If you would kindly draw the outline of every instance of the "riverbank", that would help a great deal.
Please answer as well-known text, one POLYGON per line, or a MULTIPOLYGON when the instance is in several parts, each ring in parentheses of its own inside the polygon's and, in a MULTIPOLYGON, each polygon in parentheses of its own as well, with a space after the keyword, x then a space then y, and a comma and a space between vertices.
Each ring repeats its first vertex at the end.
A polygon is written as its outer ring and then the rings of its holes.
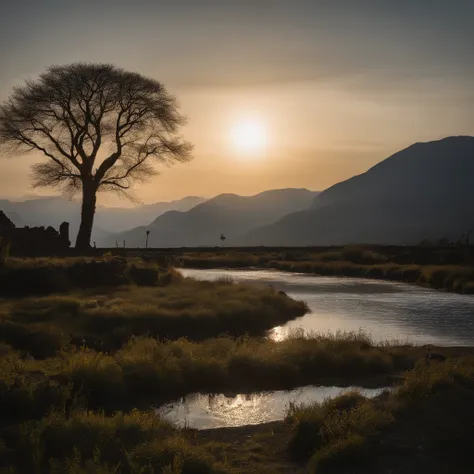
POLYGON ((474 294, 474 266, 473 253, 470 247, 459 249, 455 247, 442 248, 365 246, 353 246, 338 248, 293 249, 281 252, 277 252, 270 249, 263 249, 250 252, 226 249, 212 251, 190 252, 185 251, 179 255, 184 268, 208 269, 213 268, 252 268, 269 269, 326 276, 339 276, 365 278, 410 283, 432 288, 466 294, 474 294))
MULTIPOLYGON (((22 339, 1 345, 2 361, 0 380, 2 407, 5 412, 5 419, 11 418, 12 422, 27 419, 32 413, 40 417, 52 409, 60 409, 66 402, 87 409, 112 413, 117 410, 160 405, 194 392, 237 393, 265 390, 284 390, 306 385, 324 385, 381 387, 393 384, 404 371, 413 368, 418 360, 423 360, 431 350, 425 347, 405 346, 374 346, 364 335, 340 334, 336 336, 295 336, 279 343, 263 338, 235 338, 224 337, 197 342, 180 339, 176 341, 159 341, 155 338, 133 337, 117 351, 108 352, 82 347, 67 346, 44 358, 46 352, 53 353, 44 339, 43 358, 33 358, 30 352, 19 349, 26 344, 22 339)), ((442 348, 440 353, 447 357, 458 357, 474 351, 469 348, 442 348)))
POLYGON ((474 413, 471 400, 474 393, 474 363, 472 357, 420 365, 408 374, 394 391, 369 400, 354 392, 319 404, 291 407, 286 420, 263 425, 201 431, 196 433, 196 445, 223 443, 214 453, 218 459, 229 459, 233 472, 252 473, 376 474, 445 474, 449 472, 468 474, 473 470, 472 450, 474 413))
POLYGON ((70 347, 85 347, 106 352, 120 349, 133 336, 146 336, 169 340, 185 337, 191 340, 201 340, 226 334, 230 336, 264 336, 269 329, 305 314, 307 308, 305 302, 298 302, 269 287, 263 288, 240 284, 226 278, 213 282, 201 282, 186 278, 174 270, 136 259, 105 258, 101 259, 13 259, 0 268, 0 295, 7 296, 0 304, 0 340, 39 359, 52 356, 70 347))
MULTIPOLYGON (((474 466, 471 453, 474 416, 472 401, 474 393, 474 358, 470 356, 449 357, 444 361, 420 361, 415 368, 404 375, 392 393, 369 400, 353 392, 322 403, 290 407, 286 420, 262 425, 199 431, 176 428, 150 411, 117 412, 109 415, 76 406, 65 410, 59 406, 40 417, 30 416, 26 422, 1 426, 0 473, 19 472, 93 474, 131 473, 198 474, 295 473, 336 474, 420 474, 471 473, 474 466)), ((86 390, 81 396, 88 398, 86 390)))
MULTIPOLYGON (((0 306, 0 473, 141 474, 214 474, 307 472, 308 467, 324 473, 319 458, 345 459, 347 445, 354 446, 338 435, 330 438, 331 443, 308 447, 308 441, 318 437, 319 421, 331 418, 330 411, 315 405, 307 408, 293 407, 285 423, 212 433, 177 428, 156 415, 156 407, 192 393, 249 393, 265 390, 283 390, 308 385, 395 387, 394 393, 403 393, 403 400, 416 400, 415 414, 431 407, 427 397, 449 388, 451 404, 441 407, 462 422, 459 432, 442 417, 439 426, 433 420, 413 417, 425 429, 419 436, 430 436, 448 429, 451 437, 459 433, 466 444, 472 437, 462 423, 471 421, 471 406, 464 403, 463 393, 451 392, 451 388, 470 390, 474 364, 474 348, 375 344, 365 333, 307 334, 296 332, 280 343, 262 336, 266 329, 306 311, 306 306, 271 288, 242 285, 226 279, 209 283, 184 278, 177 271, 143 260, 108 257, 103 259, 9 260, 0 271, 0 278, 6 285, 23 285, 14 296, 5 291, 0 306), (300 457, 294 455, 301 450, 306 453, 300 457)), ((412 442, 415 425, 404 429, 405 408, 397 412, 391 395, 389 401, 357 401, 367 415, 378 409, 395 420, 386 426, 397 440, 412 442)), ((374 445, 386 431, 379 424, 374 432, 368 431, 363 417, 355 417, 350 426, 357 436, 356 448, 374 445)), ((395 461, 408 459, 403 452, 396 452, 395 461)), ((381 462, 378 455, 370 457, 370 462, 381 462)), ((454 449, 447 454, 463 459, 454 449)), ((445 446, 435 445, 441 454, 445 446)))

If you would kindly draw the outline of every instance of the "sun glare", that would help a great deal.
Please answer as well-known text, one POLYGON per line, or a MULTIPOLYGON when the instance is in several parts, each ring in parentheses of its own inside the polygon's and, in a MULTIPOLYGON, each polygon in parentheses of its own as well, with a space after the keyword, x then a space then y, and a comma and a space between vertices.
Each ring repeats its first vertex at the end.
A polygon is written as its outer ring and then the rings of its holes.
POLYGON ((267 141, 267 133, 264 124, 257 120, 253 119, 246 119, 235 123, 231 134, 232 144, 235 150, 241 154, 250 155, 256 154, 263 151, 266 147, 267 141))

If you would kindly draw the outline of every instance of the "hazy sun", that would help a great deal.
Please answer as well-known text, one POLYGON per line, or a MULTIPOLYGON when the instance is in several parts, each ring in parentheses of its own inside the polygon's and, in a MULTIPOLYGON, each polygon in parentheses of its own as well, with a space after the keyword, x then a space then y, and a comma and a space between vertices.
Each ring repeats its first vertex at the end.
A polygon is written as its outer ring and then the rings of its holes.
POLYGON ((248 155, 255 154, 264 150, 267 143, 267 132, 263 123, 255 119, 244 119, 246 120, 241 120, 235 123, 231 133, 232 144, 237 152, 248 155))

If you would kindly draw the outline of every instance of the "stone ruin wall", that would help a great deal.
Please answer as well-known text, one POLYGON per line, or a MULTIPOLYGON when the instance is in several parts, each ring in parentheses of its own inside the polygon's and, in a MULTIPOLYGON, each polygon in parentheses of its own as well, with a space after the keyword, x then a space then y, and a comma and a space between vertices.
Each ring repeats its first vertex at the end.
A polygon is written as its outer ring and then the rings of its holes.
POLYGON ((50 226, 48 227, 25 227, 19 228, 14 225, 2 211, 0 211, 0 237, 2 246, 6 245, 10 246, 9 254, 12 256, 26 256, 30 257, 51 256, 59 256, 67 254, 70 247, 69 234, 69 224, 65 222, 61 224, 59 231, 50 226))

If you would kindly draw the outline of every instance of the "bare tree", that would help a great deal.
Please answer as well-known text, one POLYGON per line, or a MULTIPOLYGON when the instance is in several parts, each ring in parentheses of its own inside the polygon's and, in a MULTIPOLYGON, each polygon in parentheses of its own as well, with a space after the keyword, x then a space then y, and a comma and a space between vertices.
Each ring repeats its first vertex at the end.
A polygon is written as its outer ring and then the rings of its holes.
POLYGON ((176 162, 185 162, 191 159, 191 145, 177 134, 185 119, 179 114, 176 99, 157 81, 105 64, 86 64, 78 63, 65 66, 52 66, 35 81, 31 81, 13 91, 9 99, 0 106, 0 144, 4 153, 11 154, 16 153, 41 152, 45 160, 33 166, 34 187, 57 187, 66 195, 71 196, 82 191, 81 223, 75 246, 80 249, 89 249, 96 204, 96 196, 98 191, 113 191, 128 195, 133 181, 144 181, 155 174, 154 162, 169 164, 176 162))

